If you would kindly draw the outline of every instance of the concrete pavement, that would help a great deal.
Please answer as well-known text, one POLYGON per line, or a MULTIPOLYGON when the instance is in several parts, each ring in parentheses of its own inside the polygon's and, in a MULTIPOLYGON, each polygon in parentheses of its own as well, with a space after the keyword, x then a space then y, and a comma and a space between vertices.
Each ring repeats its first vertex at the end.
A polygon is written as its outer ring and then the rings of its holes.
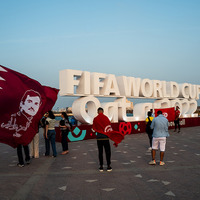
MULTIPOLYGON (((43 156, 45 147, 41 132, 40 147, 40 159, 31 159, 31 164, 22 168, 16 167, 17 161, 16 150, 4 144, 0 144, 0 200, 61 200, 65 199, 74 200, 130 200, 145 200, 158 199, 166 200, 170 199, 185 200, 195 200, 200 199, 200 126, 197 127, 183 128, 180 133, 175 133, 170 129, 170 136, 167 140, 166 152, 164 159, 167 165, 161 166, 151 166, 147 164, 151 159, 151 154, 148 150, 148 138, 146 133, 127 135, 124 141, 115 149, 111 140, 112 151, 112 164, 113 172, 106 172, 106 165, 104 172, 98 172, 98 161, 96 140, 88 140, 77 142, 69 143, 69 154, 65 155, 60 155, 61 151, 61 144, 57 143, 58 156, 55 158, 43 156)), ((159 152, 156 157, 159 162, 159 152)))

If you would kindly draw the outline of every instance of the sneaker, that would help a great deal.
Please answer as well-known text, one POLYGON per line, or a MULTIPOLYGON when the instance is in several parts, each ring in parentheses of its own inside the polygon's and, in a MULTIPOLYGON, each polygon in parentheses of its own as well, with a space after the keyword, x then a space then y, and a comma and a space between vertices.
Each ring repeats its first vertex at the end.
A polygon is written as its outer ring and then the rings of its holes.
POLYGON ((100 172, 103 172, 103 166, 100 166, 99 169, 100 172))
POLYGON ((151 151, 152 149, 152 147, 149 147, 148 150, 151 151))
POLYGON ((23 167, 26 165, 18 163, 17 166, 22 168, 23 167))
POLYGON ((149 165, 156 165, 156 161, 154 160, 153 160, 149 162, 149 165))
POLYGON ((180 133, 180 130, 177 132, 180 133))
POLYGON ((112 171, 112 167, 110 166, 108 166, 107 169, 108 172, 111 172, 112 171))
POLYGON ((28 166, 30 164, 30 160, 27 160, 26 163, 28 166))
POLYGON ((68 151, 64 151, 60 154, 63 155, 68 154, 70 152, 68 151))
POLYGON ((160 166, 162 166, 166 164, 162 161, 160 161, 160 166))

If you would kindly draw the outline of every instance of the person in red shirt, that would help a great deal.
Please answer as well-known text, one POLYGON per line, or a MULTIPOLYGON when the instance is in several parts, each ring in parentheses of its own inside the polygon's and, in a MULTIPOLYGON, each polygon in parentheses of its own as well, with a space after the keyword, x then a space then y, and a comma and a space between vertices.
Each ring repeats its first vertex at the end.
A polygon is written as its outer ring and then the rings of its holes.
POLYGON ((178 134, 180 131, 180 115, 179 106, 176 106, 175 113, 175 119, 174 121, 175 125, 175 129, 174 131, 175 133, 178 125, 178 134))

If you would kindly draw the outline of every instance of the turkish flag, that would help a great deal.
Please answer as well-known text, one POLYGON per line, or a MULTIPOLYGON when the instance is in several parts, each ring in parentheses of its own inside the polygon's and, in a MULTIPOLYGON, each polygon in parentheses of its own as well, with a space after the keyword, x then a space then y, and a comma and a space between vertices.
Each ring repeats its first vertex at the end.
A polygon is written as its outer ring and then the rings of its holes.
POLYGON ((97 117, 94 118, 93 123, 93 130, 99 133, 103 134, 107 136, 113 141, 114 141, 114 146, 117 147, 120 142, 121 144, 121 142, 124 138, 124 137, 123 133, 122 133, 118 131, 114 131, 111 126, 111 123, 107 116, 106 117, 103 113, 99 113, 97 117))
POLYGON ((60 90, 51 87, 43 86, 38 82, 22 74, 12 70, 0 65, 0 104, 1 108, 0 123, 0 142, 7 144, 15 148, 18 144, 27 145, 31 142, 33 138, 38 131, 39 122, 42 117, 47 111, 51 110, 55 103, 57 99, 57 95, 60 90))
POLYGON ((171 122, 175 120, 175 108, 173 107, 169 108, 167 108, 157 109, 153 110, 155 111, 155 117, 157 117, 157 111, 160 111, 158 110, 162 111, 162 114, 167 118, 169 122, 171 122))

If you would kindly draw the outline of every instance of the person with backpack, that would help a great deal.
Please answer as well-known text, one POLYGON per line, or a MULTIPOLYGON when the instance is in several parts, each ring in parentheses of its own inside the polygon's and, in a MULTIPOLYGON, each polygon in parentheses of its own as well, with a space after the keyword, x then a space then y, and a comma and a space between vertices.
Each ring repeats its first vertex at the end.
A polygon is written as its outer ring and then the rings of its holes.
POLYGON ((152 117, 152 113, 150 110, 147 114, 147 117, 145 121, 146 123, 146 133, 148 134, 150 146, 150 147, 147 149, 152 150, 152 139, 153 129, 151 129, 151 126, 150 128, 153 119, 155 118, 152 117))

